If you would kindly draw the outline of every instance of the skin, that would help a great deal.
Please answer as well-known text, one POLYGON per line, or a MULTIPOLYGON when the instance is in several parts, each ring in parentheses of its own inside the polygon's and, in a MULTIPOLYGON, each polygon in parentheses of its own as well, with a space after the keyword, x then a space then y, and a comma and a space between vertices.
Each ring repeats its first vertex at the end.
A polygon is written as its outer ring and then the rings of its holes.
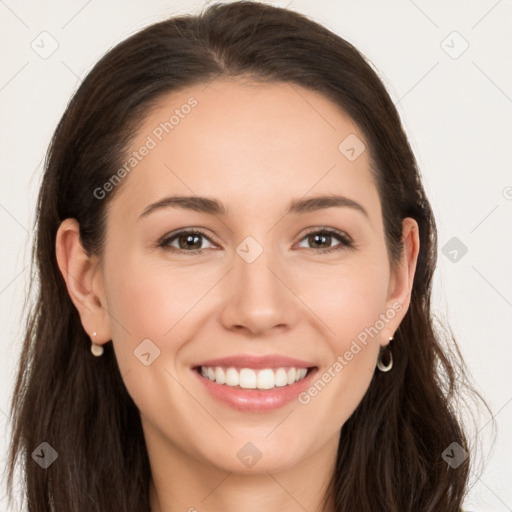
POLYGON ((317 93, 289 84, 263 84, 231 80, 193 87, 166 96, 142 123, 130 151, 138 149, 161 122, 193 96, 199 103, 122 181, 108 209, 105 250, 101 258, 86 255, 81 245, 76 221, 68 218, 60 226, 56 242, 58 262, 85 329, 98 345, 112 341, 126 387, 140 411, 153 476, 150 495, 152 512, 196 511, 319 511, 325 487, 333 470, 340 429, 361 401, 373 376, 379 350, 396 331, 408 308, 419 247, 418 227, 414 219, 403 219, 404 251, 399 266, 392 272, 385 242, 380 200, 370 172, 369 150, 350 162, 337 148, 348 134, 354 134, 367 145, 358 127, 335 105, 317 93), (202 360, 242 353, 254 355, 281 354, 314 362, 321 374, 349 349, 353 339, 398 303, 401 309, 306 406, 295 401, 273 412, 240 412, 211 398, 190 368, 202 360), (147 205, 172 194, 205 196, 223 201, 229 214, 220 216, 167 207, 139 219, 147 205), (368 216, 351 207, 335 207, 307 213, 284 215, 292 199, 337 193, 362 204, 368 216), (190 254, 178 238, 169 243, 181 253, 157 247, 158 239, 169 233, 192 228, 202 229, 210 239, 200 237, 194 246, 203 248, 202 254, 190 254), (319 243, 307 236, 310 227, 339 229, 353 240, 354 248, 345 247, 336 236, 319 243), (160 349, 160 356, 147 367, 134 356, 134 350, 147 337, 160 349), (253 237, 263 248, 262 254, 250 264, 235 252, 247 235, 253 237), (249 441, 263 454, 253 468, 244 467, 236 453, 249 441), (342 247, 330 253, 322 253, 322 248, 342 247))

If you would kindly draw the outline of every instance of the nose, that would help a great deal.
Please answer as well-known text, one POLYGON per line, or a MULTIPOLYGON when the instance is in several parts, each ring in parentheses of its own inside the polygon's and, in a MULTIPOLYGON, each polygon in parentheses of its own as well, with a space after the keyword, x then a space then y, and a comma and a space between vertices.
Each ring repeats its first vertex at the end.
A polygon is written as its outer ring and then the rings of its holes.
POLYGON ((291 328, 298 318, 300 301, 289 282, 290 278, 271 248, 264 248, 263 252, 253 261, 246 259, 238 254, 234 254, 233 267, 224 283, 225 289, 225 297, 222 308, 221 321, 226 329, 231 330, 245 331, 253 336, 260 336, 275 330, 285 331, 291 328))

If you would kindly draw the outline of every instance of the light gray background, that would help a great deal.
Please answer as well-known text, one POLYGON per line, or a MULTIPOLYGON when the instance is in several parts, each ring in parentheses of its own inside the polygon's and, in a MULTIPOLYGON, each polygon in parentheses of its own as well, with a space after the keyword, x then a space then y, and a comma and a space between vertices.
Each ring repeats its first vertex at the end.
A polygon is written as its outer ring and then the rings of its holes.
MULTIPOLYGON (((435 212, 439 234, 439 260, 434 289, 434 311, 441 321, 449 322, 459 342, 477 387, 492 406, 499 433, 492 451, 490 416, 481 413, 476 433, 483 446, 487 464, 482 475, 472 474, 468 510, 512 511, 511 471, 512 391, 510 380, 512 309, 512 158, 509 150, 512 132, 512 0, 452 1, 403 0, 287 1, 269 2, 307 14, 356 45, 376 66, 399 110, 423 174, 425 186, 435 212), (441 250, 454 236, 468 248, 465 255, 448 244, 445 255, 441 250)), ((39 1, 0 0, 0 27, 2 50, 0 73, 1 144, 0 191, 1 248, 0 253, 0 349, 2 363, 0 390, 1 468, 5 459, 9 429, 9 402, 22 338, 22 307, 29 274, 30 233, 44 155, 52 133, 73 91, 98 59, 115 44, 146 25, 176 13, 195 12, 205 3, 198 1, 103 1, 93 0, 39 1), (41 57, 31 46, 42 52, 51 50, 52 38, 59 44, 53 55, 41 57)), ((1 487, 0 509, 7 510, 2 498, 5 492, 1 487)))

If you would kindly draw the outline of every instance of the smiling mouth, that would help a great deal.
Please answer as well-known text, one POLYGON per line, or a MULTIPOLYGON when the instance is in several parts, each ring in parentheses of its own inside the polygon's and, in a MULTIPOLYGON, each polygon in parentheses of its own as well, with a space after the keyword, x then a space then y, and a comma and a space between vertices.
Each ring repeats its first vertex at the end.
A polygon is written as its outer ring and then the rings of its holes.
POLYGON ((193 369, 202 376, 219 385, 240 389, 248 389, 269 390, 281 387, 287 387, 303 380, 317 366, 308 368, 290 367, 266 368, 258 369, 214 366, 198 366, 193 369))

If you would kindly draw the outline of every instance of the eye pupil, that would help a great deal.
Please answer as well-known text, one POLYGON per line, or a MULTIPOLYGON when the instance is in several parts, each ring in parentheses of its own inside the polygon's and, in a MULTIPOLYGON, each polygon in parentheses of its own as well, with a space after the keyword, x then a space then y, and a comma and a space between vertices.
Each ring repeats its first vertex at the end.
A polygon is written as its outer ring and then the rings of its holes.
POLYGON ((179 237, 179 242, 180 248, 200 248, 201 245, 200 236, 195 234, 186 234, 188 235, 183 235, 179 237), (199 240, 199 247, 194 247, 194 243, 193 240, 196 239, 196 243, 197 245, 197 240, 199 240), (184 244, 180 243, 184 240, 186 240, 184 244))
MULTIPOLYGON (((316 243, 318 242, 318 239, 323 239, 324 241, 325 244, 325 239, 328 239, 329 243, 330 241, 331 236, 329 235, 315 234, 311 236, 310 235, 310 240, 313 239, 315 244, 316 243)), ((320 244, 322 244, 323 243, 321 241, 320 244)), ((331 244, 327 244, 329 245, 331 244)))

